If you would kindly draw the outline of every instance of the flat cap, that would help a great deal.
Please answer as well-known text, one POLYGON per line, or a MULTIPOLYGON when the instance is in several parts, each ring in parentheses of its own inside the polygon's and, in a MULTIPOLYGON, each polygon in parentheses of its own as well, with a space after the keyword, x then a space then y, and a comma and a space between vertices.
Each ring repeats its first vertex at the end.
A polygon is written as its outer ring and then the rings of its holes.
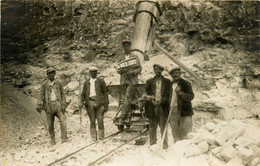
POLYGON ((123 46, 128 44, 131 45, 131 42, 128 40, 123 40, 122 43, 123 46))
POLYGON ((48 67, 50 68, 47 68, 46 72, 47 74, 52 72, 56 72, 56 70, 52 67, 48 67))
POLYGON ((98 68, 94 66, 91 66, 89 69, 89 71, 98 71, 98 68))
POLYGON ((173 71, 178 70, 180 71, 182 69, 179 67, 172 67, 174 68, 170 69, 169 73, 170 75, 173 71))
POLYGON ((159 64, 154 64, 153 67, 157 66, 158 67, 162 69, 163 71, 164 69, 164 67, 159 64))

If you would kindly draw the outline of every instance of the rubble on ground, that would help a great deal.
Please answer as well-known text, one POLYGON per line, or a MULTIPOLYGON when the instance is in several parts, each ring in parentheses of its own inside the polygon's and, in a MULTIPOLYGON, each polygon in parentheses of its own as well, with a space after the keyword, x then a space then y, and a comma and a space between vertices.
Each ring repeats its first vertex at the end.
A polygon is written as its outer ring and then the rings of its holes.
POLYGON ((161 150, 159 144, 148 147, 150 146, 146 144, 143 148, 138 147, 134 149, 131 149, 123 154, 119 153, 116 157, 111 159, 102 165, 111 165, 120 163, 124 163, 124 161, 132 161, 124 164, 128 165, 159 165, 168 166, 172 165, 177 166, 191 166, 195 165, 212 166, 242 166, 246 165, 251 166, 260 166, 260 124, 257 120, 252 123, 245 120, 238 120, 224 121, 216 119, 204 125, 196 131, 188 134, 189 138, 184 140, 178 141, 174 144, 170 145, 167 150, 161 150), (138 156, 134 155, 134 151, 139 154, 138 156), (133 162, 130 158, 135 159, 133 162))

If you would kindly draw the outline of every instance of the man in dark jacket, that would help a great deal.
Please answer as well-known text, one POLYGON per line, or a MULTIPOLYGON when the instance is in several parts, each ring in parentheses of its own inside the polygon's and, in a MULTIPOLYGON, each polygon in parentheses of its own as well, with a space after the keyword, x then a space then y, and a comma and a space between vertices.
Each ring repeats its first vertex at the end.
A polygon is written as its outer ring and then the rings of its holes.
MULTIPOLYGON (((170 84, 170 80, 166 78, 164 78, 161 74, 164 69, 161 65, 157 64, 153 66, 156 76, 146 81, 146 95, 153 99, 149 101, 146 104, 146 117, 148 118, 149 122, 149 129, 150 145, 156 144, 157 142, 157 132, 156 134, 158 123, 160 127, 161 136, 163 136, 163 133, 165 128, 168 115, 169 101, 170 84)), ((163 148, 168 148, 168 145, 167 134, 163 143, 163 148)))
POLYGON ((55 78, 56 72, 53 68, 49 67, 46 72, 48 79, 42 84, 40 92, 40 100, 38 100, 38 104, 37 109, 40 112, 42 110, 46 111, 46 117, 47 127, 51 140, 50 142, 52 146, 53 145, 55 144, 55 140, 54 125, 55 116, 59 119, 61 128, 61 139, 64 143, 67 139, 67 126, 65 113, 66 105, 66 100, 65 95, 62 84, 58 81, 55 78))
POLYGON ((87 110, 88 116, 89 114, 90 124, 90 133, 93 140, 93 141, 97 141, 96 120, 97 118, 98 126, 98 136, 101 141, 104 137, 104 124, 103 120, 104 114, 108 109, 108 103, 109 105, 108 96, 108 92, 107 87, 104 80, 98 77, 97 78, 97 73, 98 69, 96 67, 92 67, 89 69, 91 78, 89 80, 88 78, 84 84, 83 89, 81 96, 81 100, 82 104, 84 104, 87 110))
POLYGON ((194 96, 194 95, 191 84, 187 81, 183 79, 180 77, 181 73, 180 68, 178 67, 173 67, 169 72, 173 80, 171 84, 170 92, 170 111, 172 111, 172 114, 170 119, 170 123, 172 130, 173 137, 175 142, 179 140, 185 139, 188 133, 192 131, 192 115, 194 114, 192 108, 191 100, 193 100, 194 96))
MULTIPOLYGON (((131 103, 134 97, 135 93, 137 93, 137 91, 135 87, 138 83, 138 76, 141 72, 141 68, 140 64, 129 68, 125 68, 117 71, 120 75, 120 83, 126 90, 126 92, 124 96, 123 103, 121 109, 121 113, 119 121, 121 123, 129 123, 131 115, 131 103)), ((135 56, 131 55, 131 49, 130 51, 131 46, 131 42, 127 40, 124 40, 122 43, 123 49, 124 47, 124 52, 123 56, 119 59, 119 63, 120 62, 124 60, 127 60, 134 57, 135 56)))

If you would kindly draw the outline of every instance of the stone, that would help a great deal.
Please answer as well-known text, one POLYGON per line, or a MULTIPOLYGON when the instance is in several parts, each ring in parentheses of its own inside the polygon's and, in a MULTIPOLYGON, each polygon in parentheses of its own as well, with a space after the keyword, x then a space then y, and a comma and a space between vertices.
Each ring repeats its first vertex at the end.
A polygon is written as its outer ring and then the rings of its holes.
POLYGON ((256 127, 251 125, 247 125, 246 128, 246 130, 243 136, 247 139, 248 139, 248 141, 252 142, 259 147, 260 147, 260 128, 256 128, 256 127))
POLYGON ((237 146, 236 148, 238 152, 238 156, 244 160, 246 161, 250 161, 253 157, 254 152, 250 149, 247 149, 242 146, 237 146))
POLYGON ((205 125, 205 129, 206 129, 210 132, 214 130, 216 126, 214 123, 210 122, 205 125))
POLYGON ((199 142, 198 147, 201 151, 199 152, 204 153, 205 153, 209 150, 209 146, 207 142, 208 141, 205 141, 200 143, 199 142))
POLYGON ((223 166, 224 164, 224 162, 218 159, 218 158, 211 154, 210 156, 209 154, 208 161, 210 166, 223 166))
POLYGON ((215 155, 217 155, 220 151, 221 153, 221 147, 217 147, 211 150, 211 152, 215 155))
POLYGON ((199 142, 207 141, 210 145, 214 144, 214 139, 215 141, 214 135, 207 130, 204 129, 202 130, 198 133, 197 134, 193 139, 194 143, 201 143, 199 142))
POLYGON ((197 145, 193 143, 188 146, 187 147, 184 154, 185 154, 186 157, 192 157, 199 156, 208 151, 208 147, 209 147, 206 141, 203 142, 197 145))
POLYGON ((184 155, 187 148, 192 142, 193 141, 186 139, 188 140, 182 140, 178 141, 172 146, 173 152, 174 155, 178 156, 182 156, 184 155))
POLYGON ((255 158, 250 161, 250 163, 252 166, 256 166, 257 162, 258 163, 260 164, 259 162, 260 160, 258 157, 255 158))
POLYGON ((243 160, 237 157, 233 158, 224 166, 244 166, 243 161, 243 160))
POLYGON ((222 150, 217 156, 217 157, 225 161, 226 162, 230 161, 234 156, 235 158, 236 153, 237 153, 236 149, 232 146, 225 146, 225 148, 224 146, 222 150))
POLYGON ((74 91, 78 86, 78 82, 76 81, 72 81, 74 82, 70 82, 67 86, 67 90, 70 91, 74 91))
POLYGON ((187 134, 187 138, 189 139, 193 139, 196 135, 198 133, 192 132, 191 132, 187 134))
POLYGON ((240 136, 242 137, 238 137, 235 141, 234 144, 237 145, 239 145, 245 147, 249 146, 249 145, 254 143, 248 138, 244 136, 240 136))
POLYGON ((209 158, 207 154, 203 154, 199 156, 198 157, 198 164, 196 165, 205 166, 209 166, 208 158, 209 158))
POLYGON ((218 145, 222 145, 226 143, 227 140, 232 138, 233 137, 238 137, 244 133, 245 132, 245 128, 236 128, 230 125, 229 125, 225 127, 218 133, 217 133, 215 141, 216 141, 218 145))
POLYGON ((217 127, 210 133, 214 134, 218 133, 221 129, 218 127, 217 127))
POLYGON ((229 124, 229 125, 234 127, 235 128, 242 128, 246 127, 246 124, 243 122, 239 120, 236 119, 232 120, 229 124))

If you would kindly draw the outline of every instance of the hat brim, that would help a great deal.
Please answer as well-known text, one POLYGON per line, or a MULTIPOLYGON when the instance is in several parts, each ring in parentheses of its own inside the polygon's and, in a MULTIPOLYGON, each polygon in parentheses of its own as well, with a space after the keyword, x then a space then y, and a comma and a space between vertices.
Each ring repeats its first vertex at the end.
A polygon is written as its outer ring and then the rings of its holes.
POLYGON ((156 64, 154 64, 153 67, 157 66, 158 67, 163 70, 164 70, 164 67, 160 65, 156 64))
POLYGON ((48 74, 51 73, 56 73, 56 71, 54 70, 52 70, 50 71, 45 72, 48 74))
POLYGON ((129 41, 123 41, 122 43, 123 47, 125 45, 131 45, 131 42, 129 41))
POLYGON ((179 70, 178 71, 182 70, 179 68, 174 68, 176 69, 171 69, 169 72, 170 75, 173 71, 179 70))

